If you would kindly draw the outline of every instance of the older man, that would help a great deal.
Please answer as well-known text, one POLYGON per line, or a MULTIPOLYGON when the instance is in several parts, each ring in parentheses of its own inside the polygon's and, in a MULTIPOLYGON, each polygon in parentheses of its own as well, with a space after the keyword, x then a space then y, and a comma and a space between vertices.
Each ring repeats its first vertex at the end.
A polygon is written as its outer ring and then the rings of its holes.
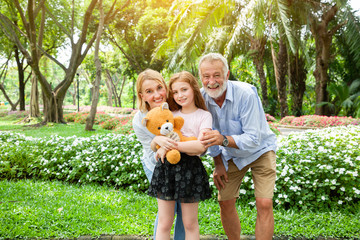
POLYGON ((276 136, 269 128, 262 105, 255 87, 247 83, 235 81, 228 81, 230 73, 226 59, 222 55, 215 53, 211 53, 202 57, 199 63, 199 75, 203 85, 202 93, 209 111, 213 114, 213 130, 208 132, 201 138, 203 144, 208 147, 210 156, 214 157, 215 167, 213 175, 215 185, 219 191, 218 196, 222 225, 229 240, 240 239, 241 226, 235 203, 239 195, 240 185, 245 174, 250 168, 254 184, 257 213, 255 232, 256 239, 272 239, 274 229, 273 206, 272 200, 276 177, 276 136))

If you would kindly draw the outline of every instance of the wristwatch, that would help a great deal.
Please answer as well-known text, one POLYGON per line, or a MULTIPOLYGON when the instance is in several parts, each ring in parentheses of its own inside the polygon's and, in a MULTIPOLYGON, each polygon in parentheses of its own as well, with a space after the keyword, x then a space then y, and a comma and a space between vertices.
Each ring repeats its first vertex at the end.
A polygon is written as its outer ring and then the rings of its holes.
POLYGON ((227 147, 229 145, 229 141, 225 135, 223 135, 224 139, 223 138, 222 146, 227 147))

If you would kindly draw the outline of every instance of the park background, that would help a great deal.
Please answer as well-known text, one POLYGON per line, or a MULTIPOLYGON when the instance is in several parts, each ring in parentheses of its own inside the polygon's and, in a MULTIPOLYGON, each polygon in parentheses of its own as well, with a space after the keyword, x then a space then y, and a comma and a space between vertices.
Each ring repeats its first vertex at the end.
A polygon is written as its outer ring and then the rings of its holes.
MULTIPOLYGON (((141 148, 131 128, 131 118, 136 111, 135 84, 138 73, 147 68, 157 69, 168 80, 171 74, 185 69, 197 76, 197 62, 202 54, 212 51, 223 53, 230 63, 231 80, 248 82, 256 86, 272 129, 278 136, 279 143, 277 187, 274 200, 277 213, 275 234, 281 236, 316 238, 322 236, 328 237, 359 238, 359 173, 360 61, 360 31, 359 14, 349 1, 296 1, 292 0, 194 1, 103 1, 99 0, 79 1, 64 0, 36 1, 2 0, 0 7, 0 79, 1 159, 0 163, 1 189, 1 237, 76 237, 86 234, 97 236, 101 234, 133 234, 151 236, 151 221, 141 222, 157 210, 153 208, 147 210, 146 206, 156 204, 144 194, 147 184, 140 162, 141 148), (81 191, 84 187, 93 198, 86 202, 92 216, 102 212, 98 224, 70 206, 65 213, 63 205, 79 207, 79 198, 73 196, 67 201, 62 198, 68 193, 81 191), (280 124, 317 129, 283 137, 277 128, 280 124), (133 209, 123 208, 127 198, 144 200, 133 209), (105 195, 109 202, 116 201, 119 208, 113 209, 101 198, 105 195), (51 205, 36 200, 38 192, 44 192, 40 199, 51 199, 51 205), (119 191, 126 196, 120 202, 118 198, 119 191), (118 192, 114 195, 107 195, 111 189, 118 192), (56 201, 52 196, 61 196, 56 201), (93 209, 94 200, 98 205, 93 209)), ((255 217, 252 183, 250 179, 244 185, 239 206, 243 215, 243 234, 253 234, 255 217)), ((205 202, 206 210, 200 216, 202 234, 224 235, 219 222, 216 201, 205 202)), ((212 160, 205 157, 204 162, 211 176, 212 160)))

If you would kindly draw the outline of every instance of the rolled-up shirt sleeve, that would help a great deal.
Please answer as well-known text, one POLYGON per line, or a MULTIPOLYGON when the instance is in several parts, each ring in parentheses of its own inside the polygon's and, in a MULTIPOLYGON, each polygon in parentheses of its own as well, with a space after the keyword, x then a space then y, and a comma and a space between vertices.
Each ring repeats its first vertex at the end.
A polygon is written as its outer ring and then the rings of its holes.
POLYGON ((214 145, 216 146, 212 146, 208 148, 207 154, 212 157, 215 157, 221 154, 222 153, 221 149, 219 145, 214 145))

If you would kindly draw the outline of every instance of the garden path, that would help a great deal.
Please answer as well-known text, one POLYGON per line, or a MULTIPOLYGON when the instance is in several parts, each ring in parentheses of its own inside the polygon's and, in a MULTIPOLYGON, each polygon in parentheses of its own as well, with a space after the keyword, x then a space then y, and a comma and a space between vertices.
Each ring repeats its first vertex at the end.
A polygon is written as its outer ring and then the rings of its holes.
POLYGON ((314 129, 312 128, 308 128, 300 127, 302 128, 296 127, 292 127, 282 126, 278 126, 276 127, 280 130, 281 134, 282 135, 286 135, 286 136, 293 132, 302 132, 310 129, 314 129))

